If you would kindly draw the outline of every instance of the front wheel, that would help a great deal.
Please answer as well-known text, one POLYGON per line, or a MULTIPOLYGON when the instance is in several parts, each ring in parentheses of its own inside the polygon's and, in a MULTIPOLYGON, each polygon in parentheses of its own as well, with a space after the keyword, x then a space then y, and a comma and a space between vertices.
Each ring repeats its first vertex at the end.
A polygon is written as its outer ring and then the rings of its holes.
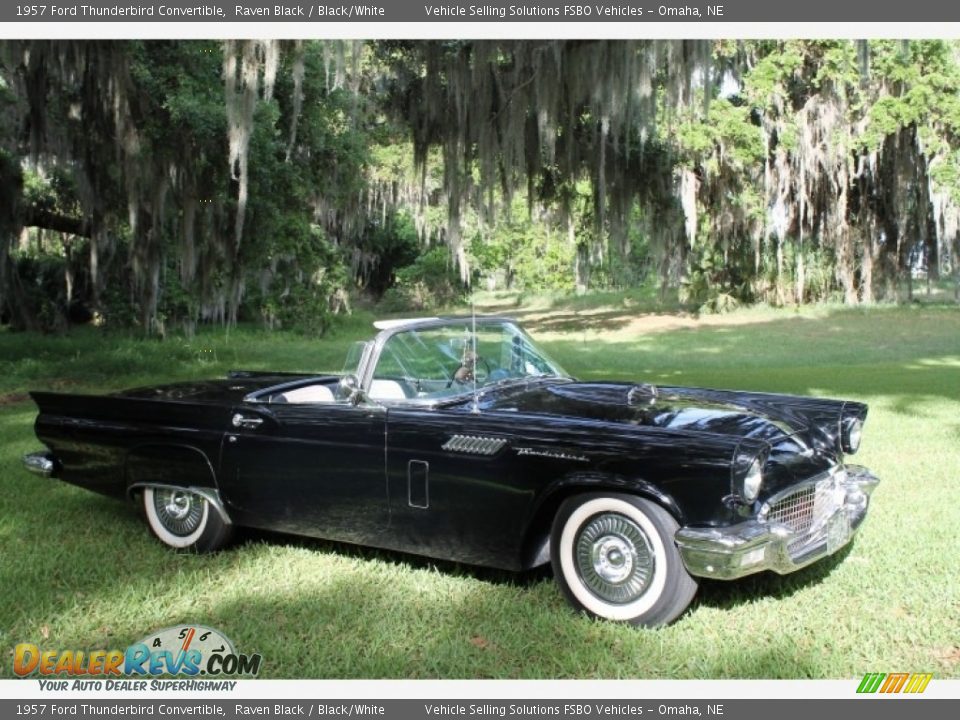
POLYGON ((154 535, 163 543, 175 549, 187 552, 212 552, 224 546, 230 538, 232 526, 225 522, 216 509, 212 508, 210 502, 200 495, 183 489, 146 487, 143 492, 142 500, 149 527, 154 535))
POLYGON ((554 521, 551 537, 551 556, 554 573, 561 590, 573 607, 599 618, 648 626, 666 625, 680 615, 689 605, 697 591, 697 583, 686 571, 673 540, 678 524, 662 507, 639 497, 617 494, 588 494, 571 497, 562 504, 554 521))

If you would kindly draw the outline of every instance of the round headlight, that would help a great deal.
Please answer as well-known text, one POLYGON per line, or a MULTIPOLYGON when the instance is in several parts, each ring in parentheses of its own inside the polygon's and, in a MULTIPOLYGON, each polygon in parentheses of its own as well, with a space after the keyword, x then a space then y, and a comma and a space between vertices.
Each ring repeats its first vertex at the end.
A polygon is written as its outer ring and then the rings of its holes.
POLYGON ((858 418, 852 418, 845 423, 843 431, 842 441, 843 451, 849 454, 853 454, 857 452, 861 441, 863 424, 862 420, 858 418))
POLYGON ((751 464, 743 480, 742 493, 744 499, 751 502, 756 499, 759 493, 762 482, 762 475, 761 458, 756 458, 751 464))

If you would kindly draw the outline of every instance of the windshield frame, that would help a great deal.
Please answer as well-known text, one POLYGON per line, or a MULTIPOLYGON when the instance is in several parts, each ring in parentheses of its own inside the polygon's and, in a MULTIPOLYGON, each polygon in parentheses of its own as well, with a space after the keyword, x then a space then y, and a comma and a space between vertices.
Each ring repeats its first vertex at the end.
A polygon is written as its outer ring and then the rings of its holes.
POLYGON ((479 396, 495 387, 523 383, 542 378, 573 379, 514 319, 505 317, 483 317, 458 316, 442 318, 431 318, 389 327, 383 330, 371 341, 372 351, 365 353, 365 362, 357 381, 367 397, 370 389, 385 346, 390 339, 399 334, 411 331, 431 330, 452 326, 462 327, 464 323, 476 324, 476 331, 493 327, 507 327, 530 344, 544 361, 557 372, 551 374, 535 375, 505 379, 513 382, 499 381, 485 385, 477 385, 475 389, 472 384, 464 385, 462 391, 440 397, 414 398, 387 401, 373 400, 379 404, 406 404, 432 406, 455 404, 473 396, 475 391, 479 396))

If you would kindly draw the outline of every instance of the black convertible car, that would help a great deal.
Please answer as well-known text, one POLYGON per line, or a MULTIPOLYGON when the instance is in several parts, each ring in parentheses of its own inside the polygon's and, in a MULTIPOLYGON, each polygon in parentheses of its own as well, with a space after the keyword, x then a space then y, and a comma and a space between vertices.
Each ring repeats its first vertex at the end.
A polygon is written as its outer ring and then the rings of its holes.
POLYGON ((844 463, 857 450, 867 409, 864 404, 792 396, 612 382, 578 382, 562 370, 510 319, 433 318, 377 323, 378 336, 353 348, 344 375, 321 376, 234 372, 225 379, 136 389, 102 397, 32 392, 40 411, 35 431, 47 450, 25 456, 27 468, 100 493, 141 502, 152 532, 177 550, 212 551, 224 546, 234 527, 243 526, 306 535, 517 571, 551 563, 563 593, 574 606, 598 617, 649 625, 668 623, 685 610, 697 590, 697 577, 732 579, 767 569, 786 574, 831 554, 849 542, 863 520, 877 479, 865 468, 844 463))

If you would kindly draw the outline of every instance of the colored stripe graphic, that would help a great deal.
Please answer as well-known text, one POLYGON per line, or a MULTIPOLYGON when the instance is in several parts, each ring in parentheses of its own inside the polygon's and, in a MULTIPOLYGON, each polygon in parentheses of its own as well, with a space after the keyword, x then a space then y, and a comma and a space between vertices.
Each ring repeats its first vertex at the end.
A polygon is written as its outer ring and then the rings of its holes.
POLYGON ((885 673, 867 673, 862 680, 860 685, 857 690, 857 693, 872 693, 876 692, 885 676, 885 673))
POLYGON ((881 693, 899 693, 909 676, 909 673, 892 673, 888 675, 886 680, 880 690, 881 693))
POLYGON ((923 693, 932 678, 932 673, 927 673, 925 674, 922 673, 918 674, 913 674, 910 681, 904 691, 907 693, 923 693))
POLYGON ((871 694, 879 692, 885 694, 909 693, 914 694, 923 693, 932 678, 932 673, 866 673, 855 692, 863 694, 871 694))

